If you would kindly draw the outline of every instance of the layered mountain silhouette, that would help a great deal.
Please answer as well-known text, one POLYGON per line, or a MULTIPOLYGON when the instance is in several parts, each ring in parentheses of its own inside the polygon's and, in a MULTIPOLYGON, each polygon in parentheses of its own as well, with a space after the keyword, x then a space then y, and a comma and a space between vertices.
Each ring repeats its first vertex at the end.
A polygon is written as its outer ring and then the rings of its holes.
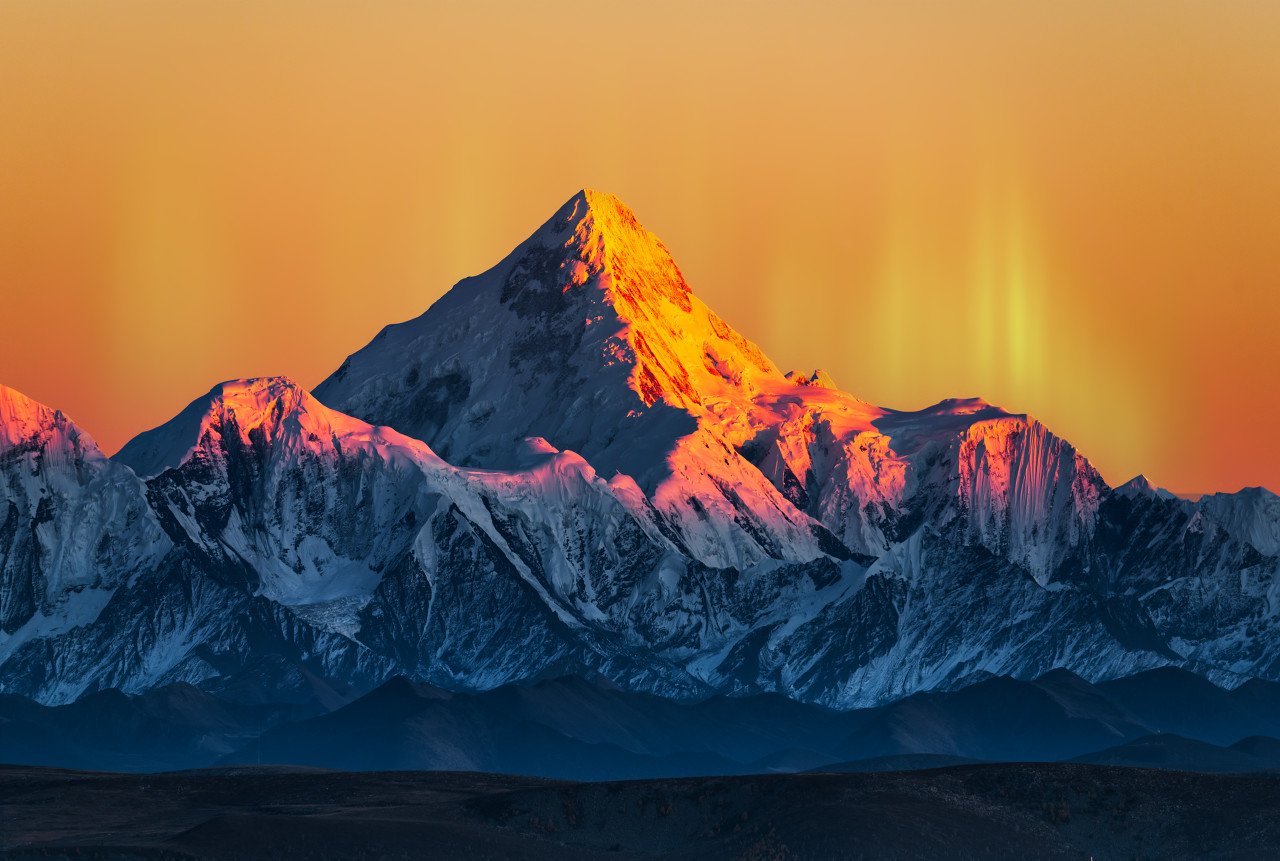
MULTIPOLYGON (((452 694, 563 676, 601 680, 620 690, 692 702, 716 695, 768 694, 833 709, 876 706, 921 692, 954 690, 996 675, 1035 680, 1060 667, 1091 683, 1174 666, 1227 686, 1280 677, 1278 504, 1260 488, 1190 503, 1137 480, 1113 491, 1081 453, 1035 420, 974 399, 949 400, 912 413, 873 406, 839 390, 825 372, 784 372, 694 296, 667 250, 616 197, 583 190, 490 271, 459 283, 417 319, 387 327, 311 393, 284 376, 222 383, 109 459, 63 414, 0 388, 0 690, 55 706, 107 688, 134 694, 181 683, 240 703, 342 703, 400 677, 452 694)), ((1074 696, 1067 681, 1049 698, 1074 696)))
POLYGON ((837 711, 771 694, 710 698, 689 702, 619 689, 599 679, 568 677, 505 685, 483 692, 451 691, 399 677, 331 711, 316 699, 288 704, 243 703, 178 682, 135 695, 104 690, 63 706, 44 706, 19 696, 0 696, 0 762, 117 771, 280 765, 363 771, 480 771, 582 780, 813 771, 878 771, 932 768, 983 761, 1067 761, 1195 771, 1247 772, 1280 770, 1280 709, 1244 689, 1224 690, 1184 670, 1164 668, 1095 686, 1062 669, 1033 680, 994 677, 959 690, 921 693, 875 708, 837 711), (1194 688, 1204 698, 1199 707, 1161 710, 1154 720, 1145 714, 1160 697, 1175 698, 1194 688), (1171 715, 1177 717, 1177 733, 1166 730, 1171 715))
POLYGON ((285 763, 354 770, 477 770, 577 779, 816 771, 910 770, 979 761, 1071 761, 1201 771, 1259 771, 1280 769, 1280 710, 1251 700, 1246 692, 1224 690, 1183 670, 1163 669, 1125 678, 1126 685, 1094 685, 1062 669, 1030 681, 998 676, 956 691, 919 693, 882 707, 838 712, 769 694, 735 698, 716 696, 692 704, 614 689, 586 679, 568 678, 503 687, 480 693, 454 693, 395 679, 348 706, 327 714, 279 725, 221 761, 225 764, 285 763), (1178 734, 1158 730, 1162 723, 1140 715, 1153 692, 1174 698, 1190 687, 1201 688, 1205 706, 1182 716, 1178 734), (1225 737, 1222 711, 1232 715, 1225 737))

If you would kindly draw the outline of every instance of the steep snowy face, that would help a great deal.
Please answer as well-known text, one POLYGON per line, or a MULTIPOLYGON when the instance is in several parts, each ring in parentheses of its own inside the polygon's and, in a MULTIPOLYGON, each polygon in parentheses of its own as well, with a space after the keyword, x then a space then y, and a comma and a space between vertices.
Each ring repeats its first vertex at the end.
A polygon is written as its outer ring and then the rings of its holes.
POLYGON ((538 673, 570 646, 545 631, 540 649, 531 649, 522 630, 477 635, 480 608, 508 602, 505 612, 534 623, 607 636, 625 635, 637 621, 630 613, 644 601, 653 577, 668 576, 679 592, 688 567, 635 485, 606 483, 579 455, 559 451, 543 440, 524 441, 516 468, 502 472, 453 467, 438 459, 425 443, 330 410, 286 377, 222 383, 166 424, 129 443, 116 457, 149 474, 150 497, 168 531, 217 571, 247 571, 249 589, 316 629, 350 638, 375 665, 391 667, 397 655, 410 662, 401 669, 442 681, 482 686, 538 673), (440 666, 432 649, 447 650, 468 643, 464 656, 440 666))
POLYGON ((966 525, 962 536, 1028 569, 1043 583, 1071 549, 1087 540, 1107 485, 1086 458, 1035 420, 974 399, 951 399, 918 411, 905 412, 873 407, 835 390, 814 389, 811 382, 805 391, 755 399, 765 430, 743 448, 789 499, 829 528, 853 551, 877 557, 922 527, 943 528, 956 519, 966 525))
MULTIPOLYGON (((151 535, 133 534, 135 543, 158 558, 138 559, 127 578, 110 577, 109 559, 87 569, 102 580, 104 588, 72 589, 70 599, 34 616, 11 635, 0 632, 0 689, 59 704, 103 686, 138 691, 177 681, 210 686, 252 684, 289 694, 309 677, 361 690, 403 673, 456 686, 481 688, 550 671, 608 670, 643 687, 686 692, 702 689, 696 678, 652 653, 643 659, 626 645, 641 600, 654 607, 653 577, 672 581, 653 617, 669 614, 663 635, 700 641, 682 601, 707 595, 705 583, 689 582, 685 563, 652 520, 640 523, 580 458, 535 441, 525 446, 520 469, 503 473, 456 469, 437 459, 425 444, 328 410, 287 378, 222 383, 166 424, 133 442, 119 456, 151 475, 146 489, 127 466, 90 453, 100 467, 128 478, 144 512, 148 497, 158 517, 150 517, 151 535)), ((29 567, 4 571, 7 600, 46 572, 47 559, 29 555, 29 567)), ((623 485, 616 492, 629 499, 633 489, 623 485)))
POLYGON ((153 501, 170 532, 200 547, 217 559, 241 561, 254 569, 262 595, 321 621, 330 615, 340 627, 375 589, 383 566, 405 552, 436 503, 429 473, 443 464, 424 443, 329 410, 286 377, 231 381, 219 385, 169 422, 129 442, 114 458, 148 477, 153 501))
POLYGON ((1096 469, 1076 450, 1037 421, 1021 416, 983 422, 970 426, 960 446, 960 501, 972 530, 987 548, 1000 552, 1025 567, 1043 584, 1071 551, 1091 535, 1099 504, 1108 488, 1096 469))
POLYGON ((1115 495, 1131 500, 1156 499, 1168 502, 1183 510, 1192 521, 1211 532, 1219 530, 1233 540, 1246 543, 1262 554, 1273 556, 1280 556, 1280 496, 1263 487, 1248 487, 1234 493, 1221 493, 1207 494, 1194 501, 1182 498, 1164 488, 1155 487, 1144 475, 1139 475, 1114 490, 1115 495))
MULTIPOLYGON (((1069 553, 1090 536, 1099 505, 1108 488, 1093 466, 1069 444, 1026 415, 1013 415, 978 399, 948 400, 916 413, 895 413, 876 421, 897 453, 912 460, 912 505, 942 503, 942 516, 958 515, 965 524, 967 538, 1029 570, 1043 585, 1069 553)), ((938 512, 929 519, 938 522, 938 512)))
MULTIPOLYGON (((632 480, 619 476, 605 482, 582 457, 537 438, 524 441, 510 471, 452 467, 433 455, 425 444, 329 410, 285 378, 223 383, 171 421, 127 446, 118 457, 156 474, 149 479, 150 496, 166 527, 219 582, 244 572, 244 589, 280 608, 308 637, 329 640, 309 648, 311 659, 344 673, 353 662, 372 678, 398 671, 451 686, 485 687, 553 671, 603 670, 644 687, 686 694, 707 689, 695 665, 730 648, 761 624, 798 623, 855 586, 859 569, 823 559, 814 569, 774 562, 726 574, 690 559, 690 530, 681 534, 632 480)), ((167 677, 199 682, 216 671, 177 648, 146 663, 163 666, 167 677)), ((733 533, 729 515, 703 512, 707 529, 733 533)), ((278 624, 254 635, 268 642, 281 636, 278 624)), ((244 658, 221 655, 218 663, 234 666, 244 658)))
POLYGON ((806 561, 822 555, 816 524, 796 508, 738 452, 738 444, 752 433, 752 398, 760 391, 794 388, 761 352, 694 297, 666 248, 613 196, 583 190, 492 270, 458 284, 418 319, 387 328, 316 389, 318 398, 337 409, 425 440, 445 459, 458 465, 505 469, 517 464, 522 441, 533 436, 583 456, 601 475, 623 474, 636 483, 694 557, 711 566, 745 568, 767 557, 806 561))
POLYGON ((167 550, 167 541, 147 505, 143 485, 130 470, 107 460, 90 436, 63 414, 0 385, 0 658, 28 639, 91 621, 119 584, 167 550))
POLYGON ((1216 493, 1202 497, 1195 505, 1206 517, 1234 536, 1249 543, 1260 552, 1269 555, 1280 555, 1280 496, 1264 488, 1251 486, 1236 493, 1216 493))
POLYGON ((637 460, 611 447, 619 436, 630 438, 629 427, 642 424, 666 437, 693 430, 693 422, 649 420, 657 405, 699 415, 709 402, 728 393, 751 393, 759 381, 781 381, 781 375, 757 347, 730 328, 694 296, 664 245, 615 197, 588 190, 577 193, 552 218, 494 268, 477 277, 463 280, 418 319, 388 327, 316 389, 317 398, 342 410, 426 440, 447 460, 462 465, 505 467, 523 438, 541 436, 557 447, 577 451, 605 471, 616 461, 637 460))
POLYGON ((59 410, 55 410, 31 399, 11 388, 0 385, 0 451, 12 458, 38 449, 42 454, 42 459, 52 464, 76 463, 87 458, 95 461, 103 458, 96 444, 88 434, 72 422, 59 410))
POLYGON ((738 334, 693 295, 667 250, 615 197, 584 190, 493 270, 460 283, 418 319, 386 329, 317 389, 318 397, 341 410, 422 438, 453 463, 509 467, 520 440, 533 435, 580 454, 602 475, 619 473, 634 479, 697 560, 710 566, 747 568, 765 558, 804 561, 834 552, 878 555, 923 525, 939 526, 960 515, 971 525, 967 537, 1028 567, 1044 582, 1069 548, 1085 540, 1105 485, 1085 459, 1038 423, 976 400, 952 400, 910 414, 876 407, 840 391, 825 372, 781 374, 754 344, 738 334))

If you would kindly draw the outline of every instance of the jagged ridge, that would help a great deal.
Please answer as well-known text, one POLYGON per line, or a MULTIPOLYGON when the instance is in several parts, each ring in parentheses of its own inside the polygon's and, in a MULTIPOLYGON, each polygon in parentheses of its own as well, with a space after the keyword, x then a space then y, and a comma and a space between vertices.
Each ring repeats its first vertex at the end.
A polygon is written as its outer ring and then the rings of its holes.
POLYGON ((1276 575, 1274 510, 1263 495, 1188 503, 1132 485, 1113 492, 1082 455, 1035 420, 974 399, 949 400, 913 413, 875 407, 841 391, 822 373, 786 375, 693 295, 666 248, 614 197, 584 190, 488 273, 462 281, 416 320, 388 327, 310 395, 285 377, 226 382, 107 461, 92 447, 79 459, 60 455, 84 438, 56 413, 7 395, 1 465, 10 489, 2 545, 23 573, 4 572, 5 639, 0 639, 0 687, 56 702, 107 684, 137 690, 176 680, 241 691, 251 683, 365 689, 397 673, 451 688, 481 688, 548 674, 591 673, 624 687, 676 696, 767 690, 845 708, 1006 672, 1027 678, 1063 665, 1095 680, 1166 664, 1181 664, 1220 680, 1280 675, 1272 596, 1276 575), (128 577, 66 552, 84 541, 50 533, 26 477, 34 457, 69 491, 54 503, 60 515, 130 539, 128 577), (67 498, 101 500, 99 473, 110 473, 135 528, 121 531, 109 517, 78 517, 67 498), (76 574, 54 577, 39 608, 31 597, 55 558, 77 558, 76 574), (87 603, 83 583, 111 584, 87 603))

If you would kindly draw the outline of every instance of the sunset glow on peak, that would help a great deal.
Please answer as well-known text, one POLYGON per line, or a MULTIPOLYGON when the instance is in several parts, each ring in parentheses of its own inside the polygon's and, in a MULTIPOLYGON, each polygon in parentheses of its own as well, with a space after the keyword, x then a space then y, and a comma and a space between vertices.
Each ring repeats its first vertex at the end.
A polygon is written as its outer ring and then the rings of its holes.
POLYGON ((52 421, 55 414, 54 410, 9 387, 0 384, 0 452, 29 438, 52 421))
MULTIPOLYGON (((1115 484, 1141 471, 1180 493, 1280 484, 1276 441, 1280 254, 1269 227, 1280 222, 1280 114, 1270 108, 1280 84, 1274 41, 1280 9, 1264 3, 1107 6, 995 2, 981 15, 942 3, 745 5, 729 20, 711 6, 660 2, 637 12, 575 3, 383 4, 376 13, 335 4, 69 4, 10 3, 0 9, 0 128, 0 287, 11 324, 0 346, 0 379, 72 414, 111 450, 216 381, 285 369, 312 385, 386 322, 415 317, 462 277, 486 269, 583 181, 619 193, 661 236, 700 298, 785 368, 824 366, 843 387, 872 402, 916 409, 963 391, 1034 414, 1075 442, 1115 484), (545 53, 566 32, 579 33, 593 54, 592 75, 571 75, 545 53), (1221 422, 1247 413, 1224 442, 1221 422)), ((614 212, 615 197, 583 189, 582 201, 614 212)))

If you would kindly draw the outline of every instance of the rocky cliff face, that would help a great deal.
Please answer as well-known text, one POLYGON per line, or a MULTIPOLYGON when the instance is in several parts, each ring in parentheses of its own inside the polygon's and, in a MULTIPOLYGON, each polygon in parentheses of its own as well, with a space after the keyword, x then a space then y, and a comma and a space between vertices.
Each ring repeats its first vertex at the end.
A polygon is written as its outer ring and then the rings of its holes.
POLYGON ((766 689, 837 707, 864 705, 997 673, 1032 677, 1061 666, 1096 680, 1172 663, 1221 680, 1280 676, 1275 496, 1255 491, 1190 504, 1137 482, 1113 492, 1081 454, 1034 419, 976 400, 950 400, 913 413, 875 407, 843 392, 823 372, 786 374, 693 295, 666 249, 615 197, 582 191, 491 271, 461 282, 419 318, 387 328, 310 394, 285 377, 225 382, 108 460, 63 416, 4 389, 0 407, 0 474, 5 492, 0 531, 0 688, 56 703, 103 686, 139 690, 178 680, 248 696, 339 698, 399 674, 451 688, 481 689, 544 675, 590 674, 626 688, 676 697, 766 689))

